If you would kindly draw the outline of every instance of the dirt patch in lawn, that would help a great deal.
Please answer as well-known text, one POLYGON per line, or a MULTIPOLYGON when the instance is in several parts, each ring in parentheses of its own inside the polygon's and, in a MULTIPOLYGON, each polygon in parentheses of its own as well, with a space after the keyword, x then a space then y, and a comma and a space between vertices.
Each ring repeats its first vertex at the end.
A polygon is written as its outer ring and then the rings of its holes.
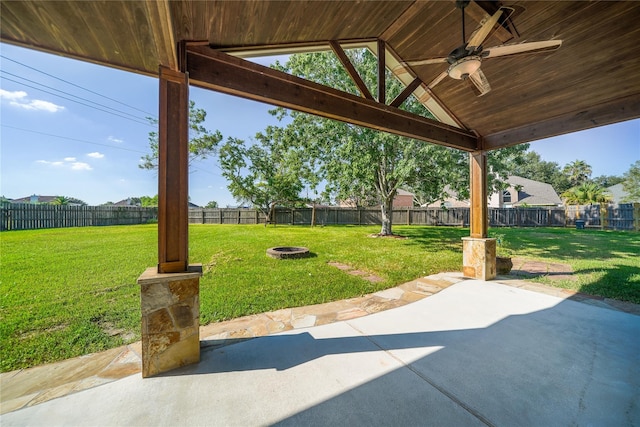
POLYGON ((376 234, 371 234, 367 237, 374 238, 385 238, 402 239, 400 240, 408 239, 408 237, 394 234, 388 235, 390 234, 384 234, 374 233, 376 234))
POLYGON ((577 280, 571 266, 567 264, 557 263, 553 263, 545 261, 535 260, 530 260, 519 258, 512 258, 513 266, 510 274, 530 278, 545 276, 552 280, 577 280))
POLYGON ((356 269, 353 267, 346 264, 341 263, 337 262, 329 262, 328 265, 339 269, 351 275, 358 276, 365 280, 366 280, 372 283, 376 283, 383 282, 384 279, 374 274, 364 271, 356 269))

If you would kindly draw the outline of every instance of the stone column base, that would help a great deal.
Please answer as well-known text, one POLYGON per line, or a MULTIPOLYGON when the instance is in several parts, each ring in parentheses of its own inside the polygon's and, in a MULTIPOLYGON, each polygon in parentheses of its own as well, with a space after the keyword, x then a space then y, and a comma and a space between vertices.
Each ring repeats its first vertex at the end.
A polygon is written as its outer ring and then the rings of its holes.
POLYGON ((190 265, 188 272, 178 273, 159 274, 156 267, 149 268, 139 277, 137 281, 141 288, 142 336, 142 376, 145 378, 183 366, 199 362, 200 358, 199 327, 199 279, 202 274, 202 265, 190 265))
POLYGON ((496 240, 492 238, 481 238, 463 237, 463 276, 483 280, 490 280, 496 278, 496 240))

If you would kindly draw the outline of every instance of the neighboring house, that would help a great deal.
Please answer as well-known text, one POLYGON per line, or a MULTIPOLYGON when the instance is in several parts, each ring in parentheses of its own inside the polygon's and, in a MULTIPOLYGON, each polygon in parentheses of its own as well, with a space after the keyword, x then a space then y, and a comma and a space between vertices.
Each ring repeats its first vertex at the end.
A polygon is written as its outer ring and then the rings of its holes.
POLYGON ((615 205, 622 203, 640 203, 640 200, 625 201, 623 202, 621 201, 629 195, 624 189, 622 183, 620 183, 607 188, 606 187, 606 192, 611 195, 612 199, 611 203, 615 205))
MULTIPOLYGON (((139 207, 141 206, 140 199, 138 198, 128 198, 123 200, 122 200, 113 204, 113 206, 134 206, 139 207)), ((200 206, 190 202, 188 202, 188 207, 189 209, 200 208, 200 206)))
MULTIPOLYGON (((393 200, 393 208, 411 207, 413 206, 414 194, 404 190, 398 189, 395 196, 393 200)), ((353 208, 357 207, 357 202, 353 199, 348 199, 346 200, 337 200, 337 205, 340 207, 349 207, 353 208)), ((374 206, 373 202, 370 206, 374 206)))
POLYGON ((443 200, 437 201, 433 203, 426 205, 426 207, 449 208, 460 208, 464 207, 467 208, 471 206, 469 200, 458 200, 456 192, 454 191, 447 185, 443 190, 450 196, 443 200))
POLYGON ((413 207, 414 194, 404 190, 398 189, 394 198, 393 203, 393 208, 408 207, 413 207))
POLYGON ((12 203, 20 203, 37 204, 50 203, 55 200, 58 196, 43 196, 34 194, 34 195, 29 196, 11 200, 12 203))
MULTIPOLYGON (((504 190, 500 192, 491 194, 488 201, 488 206, 496 208, 506 208, 522 206, 562 206, 563 202, 550 184, 532 180, 516 176, 508 176, 507 181, 508 187, 504 190)), ((456 196, 454 192, 448 191, 452 196, 444 200, 430 204, 429 207, 444 207, 448 208, 463 207, 470 207, 469 200, 457 200, 456 196)))
POLYGON ((529 206, 562 206, 563 202, 552 186, 549 184, 520 177, 516 176, 509 176, 507 180, 509 187, 500 193, 495 193, 491 195, 489 205, 491 207, 515 207, 524 205, 529 206))
MULTIPOLYGON (((10 200, 11 203, 41 204, 50 204, 56 200, 60 196, 50 196, 34 195, 36 194, 29 196, 10 200)), ((82 206, 82 203, 78 203, 76 199, 69 198, 68 206, 82 206)))
POLYGON ((117 202, 112 205, 114 206, 141 206, 140 199, 138 198, 128 198, 117 202))

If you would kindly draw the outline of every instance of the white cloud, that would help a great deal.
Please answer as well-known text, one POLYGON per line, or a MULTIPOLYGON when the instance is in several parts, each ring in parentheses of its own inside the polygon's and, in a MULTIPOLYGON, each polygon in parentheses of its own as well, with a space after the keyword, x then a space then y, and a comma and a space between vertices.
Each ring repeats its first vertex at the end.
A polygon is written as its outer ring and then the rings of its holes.
POLYGON ((51 161, 41 160, 37 160, 37 163, 54 166, 58 167, 64 165, 64 162, 60 161, 51 161))
POLYGON ((4 99, 13 100, 18 100, 27 97, 27 93, 23 91, 15 91, 11 92, 3 89, 0 89, 0 98, 4 99))
POLYGON ((66 108, 48 101, 34 99, 30 100, 27 93, 24 91, 7 91, 0 88, 0 98, 9 100, 9 105, 27 110, 38 111, 45 111, 54 113, 63 110, 66 108))
POLYGON ((56 167, 60 167, 67 168, 71 170, 80 171, 88 171, 93 170, 90 164, 83 162, 78 162, 75 157, 67 157, 60 161, 37 160, 36 163, 49 166, 56 167))
POLYGON ((71 165, 71 169, 74 170, 85 170, 89 171, 93 169, 88 163, 80 162, 73 162, 71 165))
POLYGON ((99 152, 90 152, 92 153, 88 153, 87 156, 97 159, 104 158, 104 154, 103 154, 99 152))
POLYGON ((117 138, 113 136, 110 136, 106 139, 110 142, 119 143, 123 143, 124 141, 123 139, 117 138))

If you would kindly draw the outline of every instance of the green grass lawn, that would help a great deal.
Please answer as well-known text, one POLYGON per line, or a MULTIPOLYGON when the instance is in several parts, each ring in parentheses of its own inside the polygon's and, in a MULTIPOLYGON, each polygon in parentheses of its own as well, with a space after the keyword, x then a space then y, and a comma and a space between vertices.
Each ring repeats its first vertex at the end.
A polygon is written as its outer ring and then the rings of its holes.
MULTIPOLYGON (((200 284, 201 320, 203 324, 282 308, 320 303, 369 293, 441 271, 458 271, 462 268, 461 238, 468 235, 468 229, 407 226, 395 226, 394 231, 408 239, 370 238, 380 227, 269 227, 249 225, 191 225, 190 230, 190 262, 204 264, 205 272, 200 284), (308 246, 312 257, 296 260, 275 260, 265 256, 267 247, 288 245, 308 246), (329 266, 331 260, 382 276, 384 282, 374 284, 329 266)), ((5 371, 41 364, 109 348, 140 339, 139 289, 135 279, 148 267, 156 264, 157 225, 95 227, 3 232, 0 236, 1 273, 0 278, 0 370, 5 371)), ((578 280, 551 284, 594 294, 640 303, 640 239, 637 233, 544 228, 540 229, 499 229, 517 256, 569 263, 577 273, 578 280)))

